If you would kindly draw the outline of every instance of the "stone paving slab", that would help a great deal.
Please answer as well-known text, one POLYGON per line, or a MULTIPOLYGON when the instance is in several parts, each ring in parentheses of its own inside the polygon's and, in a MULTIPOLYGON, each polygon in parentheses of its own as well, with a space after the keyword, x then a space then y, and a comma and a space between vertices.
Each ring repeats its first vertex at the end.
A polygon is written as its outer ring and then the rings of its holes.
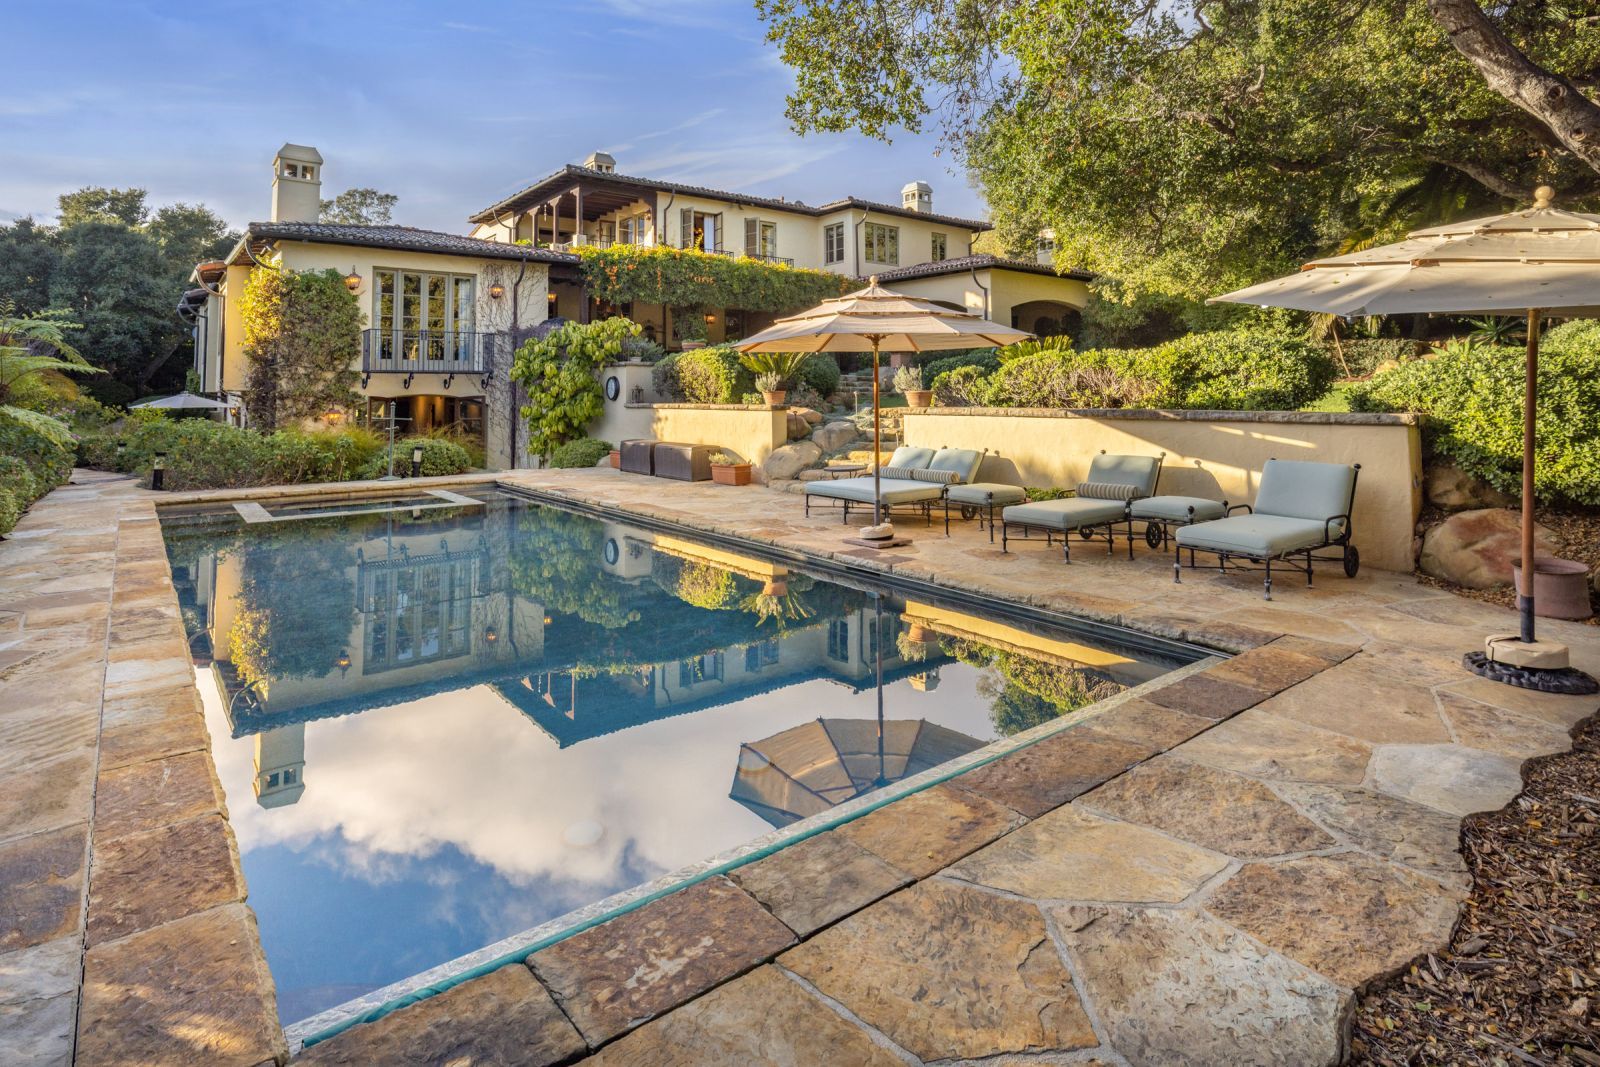
POLYGON ((1424 872, 1454 887, 1463 887, 1468 880, 1466 863, 1460 852, 1461 818, 1371 789, 1285 783, 1274 786, 1276 791, 1321 825, 1368 854, 1424 872))
POLYGON ((1073 727, 953 778, 948 784, 1032 817, 1040 816, 1106 781, 1156 752, 1155 746, 1073 727))
POLYGON ((1068 906, 1052 912, 1081 982, 1092 991, 1093 1008, 1113 1047, 1134 1067, 1215 1067, 1234 1064, 1282 1065, 1287 1067, 1339 1061, 1343 1031, 1354 1000, 1349 991, 1274 952, 1263 950, 1247 937, 1200 913, 1068 906))
POLYGON ((83 882, 88 840, 86 823, 32 835, 0 846, 0 953, 29 948, 78 932, 82 916, 83 882))
POLYGON ((834 833, 848 838, 914 878, 925 878, 1016 828, 1027 820, 1018 812, 969 791, 942 784, 911 795, 839 827, 834 833))
POLYGON ((1459 816, 1500 809, 1522 790, 1520 760, 1460 745, 1437 744, 1433 745, 1389 745, 1378 749, 1372 761, 1371 781, 1381 791, 1459 816))
POLYGON ((720 875, 693 885, 533 954, 526 962, 592 1046, 596 1046, 768 960, 795 942, 793 934, 748 894, 720 875))
POLYGON ((93 752, 84 751, 77 754, 0 776, 0 841, 56 829, 86 820, 93 797, 94 775, 93 752))
POLYGON ((768 857, 732 871, 729 876, 736 885, 748 892, 800 937, 807 936, 907 884, 910 878, 849 838, 829 831, 789 846, 768 857))
POLYGON ((1352 738, 1276 716, 1259 707, 1245 712, 1186 743, 1181 749, 1185 758, 1220 769, 1270 780, 1322 782, 1356 785, 1363 781, 1372 752, 1371 747, 1352 738))
POLYGON ((88 924, 88 942, 91 946, 154 927, 218 905, 243 901, 246 891, 228 824, 220 815, 212 814, 105 841, 97 849, 89 887, 93 905, 88 924), (183 871, 183 879, 152 879, 149 872, 162 870, 183 871))
POLYGON ((585 1042, 530 971, 522 964, 511 964, 374 1022, 357 1026, 304 1051, 294 1062, 312 1067, 364 1067, 378 1064, 503 1065, 522 1067, 547 1067, 570 1062, 587 1051, 585 1042))
POLYGON ((108 840, 132 833, 149 830, 212 812, 225 811, 221 791, 207 753, 193 752, 104 771, 100 777, 96 807, 96 837, 108 840))
POLYGON ((584 1063, 590 1067, 701 1067, 711 1064, 765 1065, 769 1067, 810 1067, 821 1063, 855 1067, 902 1067, 903 1059, 877 1044, 860 1028, 850 1023, 772 965, 762 967, 621 1038, 584 1063))
POLYGON ((913 1055, 926 1060, 1086 1048, 1098 1043, 1071 982, 1071 976, 1051 942, 1041 913, 1033 905, 948 882, 926 881, 902 891, 845 920, 781 956, 779 962, 913 1055))

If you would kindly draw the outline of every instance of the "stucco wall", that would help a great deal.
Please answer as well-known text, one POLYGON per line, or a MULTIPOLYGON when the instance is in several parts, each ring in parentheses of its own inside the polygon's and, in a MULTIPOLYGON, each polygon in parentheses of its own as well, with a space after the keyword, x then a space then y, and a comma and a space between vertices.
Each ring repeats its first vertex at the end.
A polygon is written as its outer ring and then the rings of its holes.
POLYGON ((1355 542, 1369 566, 1408 571, 1412 568, 1412 537, 1422 501, 1420 431, 1413 416, 1312 413, 1127 411, 1083 413, 1027 409, 932 409, 904 414, 906 443, 928 447, 963 447, 989 450, 978 476, 983 480, 1031 486, 1071 487, 1082 481, 1093 457, 1102 450, 1115 454, 1166 453, 1158 493, 1200 496, 1253 504, 1263 463, 1270 458, 1361 464, 1354 516, 1355 542))
MULTIPOLYGON (((787 409, 736 405, 631 404, 625 403, 607 403, 603 417, 590 426, 588 434, 616 444, 625 439, 649 439, 716 446, 757 465, 787 440, 787 409)), ((613 373, 617 368, 608 368, 601 376, 613 373)))
POLYGON ((1016 306, 1034 301, 1054 301, 1080 309, 1088 302, 1089 292, 1085 283, 1076 279, 1046 276, 1006 270, 981 270, 976 273, 976 280, 971 272, 891 281, 887 285, 892 289, 925 299, 954 304, 1005 325, 1011 324, 1011 311, 1016 306))

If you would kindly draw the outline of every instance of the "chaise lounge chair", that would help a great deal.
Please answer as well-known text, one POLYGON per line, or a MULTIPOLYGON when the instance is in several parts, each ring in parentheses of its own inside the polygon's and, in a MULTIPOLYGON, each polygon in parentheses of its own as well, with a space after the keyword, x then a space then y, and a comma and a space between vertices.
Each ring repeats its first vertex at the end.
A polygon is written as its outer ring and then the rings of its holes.
POLYGON ((1239 505, 1229 509, 1229 517, 1180 527, 1175 534, 1174 580, 1181 581, 1181 553, 1188 548, 1192 567, 1196 550, 1218 555, 1220 569, 1226 571, 1229 558, 1246 560, 1264 567, 1264 598, 1271 601, 1273 561, 1277 561, 1304 572, 1311 587, 1313 561, 1341 561, 1346 577, 1355 577, 1359 568, 1359 552, 1351 542, 1353 527, 1351 515, 1360 466, 1271 459, 1264 465, 1255 506, 1239 505), (1338 555, 1317 556, 1317 550, 1339 548, 1338 555))
POLYGON ((1128 524, 1129 558, 1133 555, 1133 536, 1129 511, 1131 502, 1153 495, 1158 481, 1163 457, 1108 455, 1103 452, 1093 460, 1086 481, 1079 484, 1071 497, 1009 506, 1002 511, 1002 551, 1007 551, 1012 529, 1022 530, 1025 539, 1034 530, 1045 532, 1048 545, 1057 534, 1061 536, 1064 560, 1070 563, 1070 535, 1076 533, 1085 541, 1096 540, 1103 536, 1108 544, 1108 553, 1114 552, 1116 526, 1128 524))
MULTIPOLYGON (((878 499, 886 516, 897 506, 918 508, 930 525, 932 505, 941 500, 947 485, 969 482, 975 477, 983 454, 973 449, 933 449, 902 446, 891 455, 889 463, 879 470, 878 499)), ((874 502, 874 480, 871 475, 831 481, 813 481, 805 484, 805 515, 809 515, 814 498, 838 502, 843 511, 843 522, 847 524, 852 505, 872 509, 874 502)))

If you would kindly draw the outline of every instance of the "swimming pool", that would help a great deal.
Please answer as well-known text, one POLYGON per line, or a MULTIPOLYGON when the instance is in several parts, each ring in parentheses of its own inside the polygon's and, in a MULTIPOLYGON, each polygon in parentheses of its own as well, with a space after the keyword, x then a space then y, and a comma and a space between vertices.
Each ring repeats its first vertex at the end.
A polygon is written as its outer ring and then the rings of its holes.
POLYGON ((424 498, 166 511, 162 525, 234 832, 286 1025, 533 929, 557 927, 570 913, 829 812, 1161 674, 1191 658, 1180 648, 1153 648, 1088 625, 1048 627, 906 587, 883 587, 673 530, 630 525, 490 490, 466 490, 424 498))

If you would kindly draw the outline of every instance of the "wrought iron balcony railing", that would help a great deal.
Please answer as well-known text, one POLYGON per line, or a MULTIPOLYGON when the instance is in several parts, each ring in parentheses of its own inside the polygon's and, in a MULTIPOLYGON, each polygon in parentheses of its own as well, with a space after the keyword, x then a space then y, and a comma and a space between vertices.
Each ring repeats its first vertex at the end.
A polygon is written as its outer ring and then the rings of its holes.
POLYGON ((406 376, 401 386, 409 389, 417 374, 439 374, 445 377, 444 387, 448 389, 456 375, 477 376, 483 388, 487 388, 489 379, 506 346, 507 334, 494 332, 411 330, 372 330, 363 331, 362 348, 362 384, 365 389, 373 374, 402 374, 406 376))

